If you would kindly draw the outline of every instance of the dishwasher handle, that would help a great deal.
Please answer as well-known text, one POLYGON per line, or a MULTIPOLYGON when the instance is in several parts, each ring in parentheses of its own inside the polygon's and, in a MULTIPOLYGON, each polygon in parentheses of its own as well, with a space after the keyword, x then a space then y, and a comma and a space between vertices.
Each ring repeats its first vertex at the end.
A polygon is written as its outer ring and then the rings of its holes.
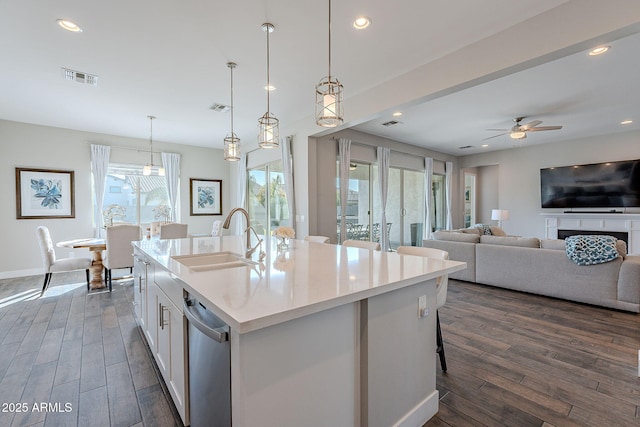
POLYGON ((216 328, 212 328, 203 322, 197 311, 193 306, 193 301, 185 299, 183 303, 183 310, 185 315, 191 324, 210 338, 220 343, 225 342, 229 340, 228 332, 222 327, 216 328))

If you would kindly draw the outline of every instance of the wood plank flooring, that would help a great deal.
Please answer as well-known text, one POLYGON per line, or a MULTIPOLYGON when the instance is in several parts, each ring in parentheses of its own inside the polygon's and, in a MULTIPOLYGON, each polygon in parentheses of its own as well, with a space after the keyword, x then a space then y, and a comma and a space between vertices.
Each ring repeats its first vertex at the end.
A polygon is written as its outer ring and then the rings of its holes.
POLYGON ((640 380, 638 376, 638 351, 640 347, 640 315, 633 314, 464 282, 449 281, 447 304, 439 310, 448 368, 446 375, 438 368, 437 387, 440 393, 440 412, 425 426, 640 426, 640 380))
POLYGON ((43 276, 0 280, 0 426, 182 426, 153 362, 134 319, 131 305, 133 281, 114 282, 113 292, 87 294, 84 272, 54 274, 50 287, 43 298, 38 298, 42 284, 43 276))
MULTIPOLYGON (((637 358, 640 347, 640 316, 632 314, 463 282, 450 281, 447 304, 439 310, 449 371, 444 375, 438 368, 437 385, 440 392, 440 411, 425 426, 640 426, 640 383, 637 358)), ((132 281, 114 286, 113 293, 87 294, 84 282, 84 272, 54 275, 51 287, 44 298, 38 298, 41 276, 0 280, 0 426, 177 426, 181 424, 132 315, 132 281)))

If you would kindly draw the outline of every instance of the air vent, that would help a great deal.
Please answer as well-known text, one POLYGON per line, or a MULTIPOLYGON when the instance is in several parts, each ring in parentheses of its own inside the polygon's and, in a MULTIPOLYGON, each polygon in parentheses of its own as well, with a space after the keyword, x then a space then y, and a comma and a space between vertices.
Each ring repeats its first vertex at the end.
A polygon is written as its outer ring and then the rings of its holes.
POLYGON ((467 146, 463 146, 457 147, 460 149, 469 149, 474 147, 471 145, 465 145, 467 146))
POLYGON ((396 125, 402 123, 400 122, 395 120, 391 120, 381 124, 386 127, 387 127, 396 125))
POLYGON ((216 112, 225 113, 229 111, 230 110, 230 106, 222 104, 216 103, 215 103, 209 107, 212 110, 216 112))
POLYGON ((86 73, 64 68, 62 69, 63 78, 67 80, 74 81, 79 83, 88 84, 93 86, 97 86, 98 82, 98 76, 86 73))

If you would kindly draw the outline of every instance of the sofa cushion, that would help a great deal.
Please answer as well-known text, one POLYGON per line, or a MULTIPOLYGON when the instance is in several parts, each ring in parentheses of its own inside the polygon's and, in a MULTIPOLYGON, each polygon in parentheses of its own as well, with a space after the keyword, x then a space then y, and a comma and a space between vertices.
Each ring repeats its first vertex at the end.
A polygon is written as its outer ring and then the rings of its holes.
POLYGON ((484 235, 480 237, 480 243, 484 244, 488 244, 508 246, 512 246, 532 248, 540 248, 540 240, 535 237, 526 238, 522 237, 506 236, 492 236, 484 235))
POLYGON ((473 243, 480 243, 480 235, 476 234, 472 234, 462 233, 454 231, 438 231, 433 234, 433 238, 436 240, 442 240, 462 242, 473 243))
POLYGON ((475 227, 470 227, 472 228, 465 228, 454 230, 453 231, 467 234, 471 234, 480 235, 481 233, 480 229, 479 229, 475 227))

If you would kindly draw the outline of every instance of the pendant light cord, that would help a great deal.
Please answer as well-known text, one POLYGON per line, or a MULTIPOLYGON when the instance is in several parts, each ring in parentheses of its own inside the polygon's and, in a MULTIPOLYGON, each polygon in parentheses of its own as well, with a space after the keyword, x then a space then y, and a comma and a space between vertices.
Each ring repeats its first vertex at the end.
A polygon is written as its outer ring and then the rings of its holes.
POLYGON ((230 70, 230 76, 231 88, 230 92, 231 98, 230 109, 231 107, 231 137, 235 136, 234 135, 233 125, 234 121, 234 116, 233 95, 233 69, 235 65, 231 65, 229 66, 230 70))
POLYGON ((329 56, 328 61, 328 80, 331 81, 331 0, 329 0, 328 15, 329 28, 328 29, 328 52, 329 56))
POLYGON ((267 37, 267 91, 267 114, 270 115, 270 56, 269 35, 270 31, 271 33, 271 29, 268 25, 266 29, 267 37))

